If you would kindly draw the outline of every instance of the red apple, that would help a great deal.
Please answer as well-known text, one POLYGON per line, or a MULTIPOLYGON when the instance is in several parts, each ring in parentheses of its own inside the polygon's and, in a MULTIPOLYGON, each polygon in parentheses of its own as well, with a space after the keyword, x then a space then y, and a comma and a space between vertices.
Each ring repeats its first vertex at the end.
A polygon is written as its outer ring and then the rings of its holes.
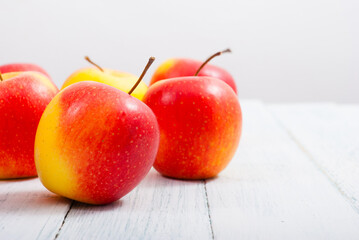
POLYGON ((238 145, 241 133, 242 121, 242 115, 240 106, 237 96, 231 88, 221 80, 209 77, 180 77, 157 82, 150 87, 143 100, 153 111, 157 118, 160 129, 160 144, 157 156, 153 167, 162 174, 170 177, 184 179, 204 179, 214 177, 225 168, 232 158, 238 145))
POLYGON ((158 81, 171 78, 189 76, 196 76, 194 75, 203 76, 207 76, 216 78, 220 79, 228 84, 233 89, 236 94, 237 92, 236 84, 234 80, 230 73, 229 73, 224 69, 213 65, 205 64, 208 62, 214 57, 219 55, 225 52, 231 52, 227 49, 217 53, 213 55, 204 62, 191 59, 181 58, 176 58, 170 59, 161 64, 157 69, 152 77, 150 85, 151 85, 158 81), (196 73, 200 69, 197 75, 196 73))
POLYGON ((1 65, 0 68, 0 72, 2 73, 15 72, 19 72, 32 71, 39 72, 45 75, 50 79, 51 79, 50 75, 41 67, 35 64, 29 63, 10 63, 12 64, 1 65))
POLYGON ((47 189, 62 196, 89 204, 106 204, 117 200, 132 190, 145 176, 152 166, 158 149, 159 139, 159 132, 157 120, 150 108, 138 99, 116 88, 105 84, 92 81, 82 81, 71 85, 61 91, 49 104, 42 117, 37 131, 35 143, 35 161, 40 180, 47 189))
POLYGON ((34 143, 36 130, 41 116, 45 108, 50 101, 56 94, 58 90, 45 75, 37 72, 17 72, 15 73, 7 73, 0 75, 0 167, 0 179, 13 178, 18 178, 36 176, 36 172, 34 160, 34 143))

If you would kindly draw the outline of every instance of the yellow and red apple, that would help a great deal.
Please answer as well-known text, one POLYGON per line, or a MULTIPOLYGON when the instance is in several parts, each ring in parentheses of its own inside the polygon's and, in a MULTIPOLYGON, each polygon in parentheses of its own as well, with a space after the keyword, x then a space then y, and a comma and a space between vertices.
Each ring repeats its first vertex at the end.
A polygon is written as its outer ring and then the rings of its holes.
POLYGON ((214 65, 206 64, 210 60, 214 57, 220 55, 225 52, 231 52, 227 49, 221 52, 218 52, 210 57, 204 62, 196 60, 192 59, 182 58, 175 58, 169 59, 164 62, 157 68, 152 77, 150 84, 151 85, 158 81, 167 79, 172 78, 190 76, 207 76, 216 78, 221 80, 225 82, 237 93, 235 81, 229 72, 224 69, 214 65), (205 65, 201 68, 203 62, 205 65), (197 73, 198 69, 200 71, 197 73))
POLYGON ((141 101, 127 93, 105 84, 92 81, 83 81, 73 84, 62 90, 48 105, 40 121, 36 135, 35 146, 35 158, 36 166, 40 180, 47 189, 62 196, 89 204, 107 204, 119 199, 133 189, 145 176, 152 166, 158 149, 159 141, 159 130, 156 118, 151 109, 141 101))
MULTIPOLYGON (((64 84, 63 83, 62 89, 74 83, 85 81, 93 81, 103 83, 109 85, 118 89, 125 92, 129 92, 132 87, 138 79, 138 77, 132 74, 115 70, 104 68, 99 67, 96 65, 97 67, 88 68, 84 68, 76 71, 68 77, 64 84)), ((140 83, 132 94, 132 95, 141 101, 148 88, 144 82, 140 82, 140 83)))
POLYGON ((44 74, 37 72, 9 72, 1 75, 0 80, 0 179, 17 178, 29 177, 37 175, 34 160, 34 143, 36 130, 41 116, 45 108, 58 91, 56 87, 44 74))
POLYGON ((214 177, 225 168, 232 158, 237 148, 241 134, 242 124, 242 115, 240 106, 237 96, 231 87, 219 79, 208 77, 180 77, 157 82, 150 86, 143 100, 152 110, 155 114, 157 118, 160 130, 160 143, 158 153, 153 167, 162 174, 170 177, 184 179, 204 179, 214 177))
POLYGON ((159 132, 156 118, 150 108, 137 99, 113 87, 100 83, 87 81, 74 84, 63 90, 50 102, 42 117, 37 131, 35 145, 35 160, 39 177, 45 187, 51 191, 62 196, 79 201, 92 204, 104 204, 112 202, 120 198, 129 192, 141 181, 151 168, 157 152, 159 140, 159 132))

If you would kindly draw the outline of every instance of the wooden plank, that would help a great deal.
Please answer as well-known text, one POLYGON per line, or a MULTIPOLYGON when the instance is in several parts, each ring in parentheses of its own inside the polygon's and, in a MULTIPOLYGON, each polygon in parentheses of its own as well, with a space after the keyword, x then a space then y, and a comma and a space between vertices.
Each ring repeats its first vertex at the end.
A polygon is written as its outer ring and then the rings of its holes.
POLYGON ((203 181, 182 181, 165 178, 159 175, 155 170, 151 170, 149 174, 139 186, 121 200, 109 205, 103 206, 91 206, 77 203, 72 207, 60 232, 58 239, 197 239, 210 239, 212 238, 207 205, 203 181))
POLYGON ((216 239, 357 239, 359 235, 359 217, 357 209, 358 151, 358 140, 354 134, 358 132, 359 112, 357 106, 314 105, 308 111, 308 106, 271 106, 271 110, 276 114, 277 120, 260 102, 243 102, 244 122, 244 131, 239 150, 231 164, 218 178, 206 181, 205 185, 200 181, 181 181, 163 178, 153 170, 136 189, 120 201, 110 205, 97 207, 77 203, 73 205, 62 226, 63 220, 70 205, 70 201, 52 194, 45 189, 37 179, 6 181, 0 181, 0 239, 54 239, 60 228, 58 239, 212 239, 212 231, 216 239), (281 123, 288 129, 289 133, 284 130, 281 123), (349 199, 344 198, 341 193, 349 199))
POLYGON ((227 168, 218 178, 206 181, 206 186, 209 203, 210 215, 215 239, 358 239, 359 233, 359 216, 349 203, 330 182, 324 174, 320 171, 280 125, 264 105, 258 102, 243 102, 243 113, 244 119, 243 134, 238 152, 233 160, 227 168))
POLYGON ((339 105, 327 103, 321 104, 307 104, 285 105, 273 105, 269 108, 276 115, 280 121, 296 141, 300 143, 302 147, 313 161, 327 176, 334 184, 349 200, 359 212, 359 105, 339 105))
POLYGON ((55 195, 45 189, 37 178, 32 179, 16 180, 0 180, 0 239, 53 239, 61 225, 65 215, 69 209, 70 201, 55 195))

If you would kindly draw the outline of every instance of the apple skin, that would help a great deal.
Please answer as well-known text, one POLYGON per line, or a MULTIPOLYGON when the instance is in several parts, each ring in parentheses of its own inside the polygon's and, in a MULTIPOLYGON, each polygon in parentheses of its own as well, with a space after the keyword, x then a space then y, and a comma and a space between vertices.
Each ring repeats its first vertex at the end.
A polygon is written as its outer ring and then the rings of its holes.
MULTIPOLYGON (((134 86, 138 79, 138 77, 132 74, 104 68, 104 72, 96 68, 84 68, 74 72, 74 73, 69 76, 63 85, 61 89, 63 89, 68 86, 74 83, 84 81, 93 81, 103 83, 109 85, 127 93, 134 86)), ((131 95, 141 100, 147 91, 148 87, 144 82, 140 82, 140 83, 131 95)))
POLYGON ((207 179, 215 176, 226 167, 232 158, 239 143, 242 126, 242 115, 240 106, 237 96, 231 88, 221 80, 209 77, 183 77, 160 81, 151 86, 145 96, 144 101, 153 111, 157 118, 160 129, 160 144, 154 165, 155 169, 165 176, 182 179, 207 179))
POLYGON ((35 143, 35 162, 39 177, 44 186, 53 193, 78 201, 91 204, 106 204, 117 200, 132 190, 142 180, 152 167, 159 146, 159 130, 156 117, 149 107, 139 100, 113 87, 104 84, 91 81, 83 81, 72 85, 61 91, 50 103, 44 112, 38 127, 35 143))
POLYGON ((58 90, 46 76, 37 72, 18 72, 14 73, 8 73, 2 74, 4 81, 0 81, 0 179, 20 178, 37 176, 34 160, 34 143, 36 131, 40 118, 47 105, 56 94, 58 90))
POLYGON ((51 79, 50 75, 41 67, 35 64, 29 63, 10 63, 12 64, 1 65, 0 68, 0 72, 4 74, 5 73, 14 72, 18 72, 33 71, 42 73, 50 79, 51 79))
MULTIPOLYGON (((160 65, 156 70, 152 77, 150 84, 151 85, 158 81, 165 79, 180 77, 190 76, 194 76, 197 71, 203 62, 191 59, 177 58, 172 58, 174 59, 169 59, 160 65)), ((229 73, 224 69, 210 64, 206 64, 201 70, 197 76, 207 76, 220 79, 228 84, 234 91, 237 95, 237 90, 235 82, 233 78, 230 73, 229 73)))

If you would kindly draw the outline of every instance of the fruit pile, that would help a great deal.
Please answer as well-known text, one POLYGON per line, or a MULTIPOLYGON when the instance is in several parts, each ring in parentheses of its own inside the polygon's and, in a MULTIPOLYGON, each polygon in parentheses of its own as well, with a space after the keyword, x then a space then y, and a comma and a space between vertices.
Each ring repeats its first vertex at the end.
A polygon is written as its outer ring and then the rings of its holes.
POLYGON ((86 58, 94 67, 81 69, 73 73, 65 82, 59 91, 45 70, 35 64, 11 64, 0 66, 0 179, 20 178, 38 176, 45 187, 52 192, 71 199, 90 204, 106 204, 118 200, 137 186, 153 166, 158 172, 167 177, 183 179, 204 179, 214 177, 225 168, 234 155, 240 139, 242 124, 242 115, 236 92, 235 82, 228 72, 218 67, 207 64, 212 58, 228 51, 228 49, 213 55, 204 62, 187 59, 171 59, 161 64, 152 77, 149 87, 141 80, 155 58, 151 58, 139 78, 132 74, 103 68, 86 58))

